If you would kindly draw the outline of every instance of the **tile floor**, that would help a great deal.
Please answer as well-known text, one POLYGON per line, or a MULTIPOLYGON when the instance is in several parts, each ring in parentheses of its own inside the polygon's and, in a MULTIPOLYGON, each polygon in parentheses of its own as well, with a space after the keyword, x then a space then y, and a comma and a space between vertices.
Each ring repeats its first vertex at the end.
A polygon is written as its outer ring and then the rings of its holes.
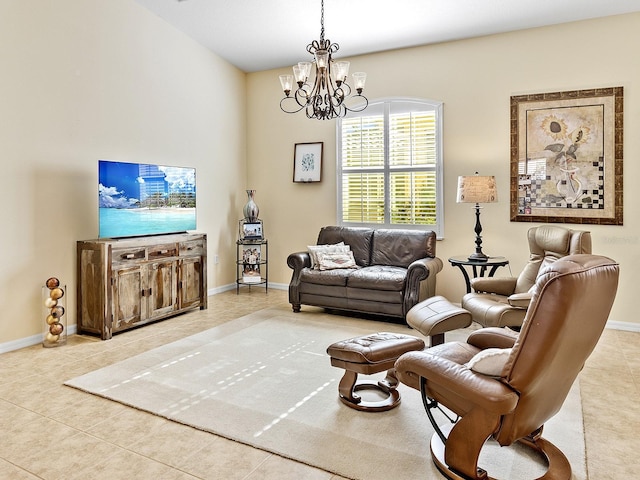
MULTIPOLYGON (((209 297, 209 310, 193 312, 117 335, 109 341, 78 335, 70 336, 66 345, 58 348, 45 349, 39 345, 0 355, 0 479, 90 479, 94 480, 187 479, 274 479, 337 480, 341 477, 151 415, 62 385, 66 380, 265 307, 274 306, 289 309, 284 291, 270 290, 266 295, 263 289, 244 290, 238 295, 233 291, 209 297)), ((635 479, 640 468, 640 441, 637 434, 640 427, 640 334, 606 329, 600 343, 581 374, 589 479, 635 479)))

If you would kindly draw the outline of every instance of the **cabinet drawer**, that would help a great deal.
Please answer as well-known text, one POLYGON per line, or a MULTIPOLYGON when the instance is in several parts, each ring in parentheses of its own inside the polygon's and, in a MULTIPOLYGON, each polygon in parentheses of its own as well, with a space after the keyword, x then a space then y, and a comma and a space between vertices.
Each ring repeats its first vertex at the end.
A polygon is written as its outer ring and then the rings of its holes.
POLYGON ((148 247, 148 259, 151 260, 155 259, 173 257, 178 256, 178 248, 176 244, 163 244, 160 245, 148 247))
POLYGON ((114 263, 122 264, 133 263, 147 260, 146 259, 146 249, 142 247, 143 248, 132 248, 112 249, 112 259, 114 263))
POLYGON ((180 256, 195 255, 204 255, 205 253, 204 240, 193 240, 195 241, 180 242, 179 246, 180 256))

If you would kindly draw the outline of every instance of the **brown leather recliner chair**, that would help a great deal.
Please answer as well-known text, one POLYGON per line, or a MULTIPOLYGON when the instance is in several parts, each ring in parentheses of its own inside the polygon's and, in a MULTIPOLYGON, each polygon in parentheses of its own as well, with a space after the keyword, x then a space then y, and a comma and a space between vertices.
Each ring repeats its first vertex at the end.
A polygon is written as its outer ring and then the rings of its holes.
POLYGON ((555 225, 542 225, 528 229, 527 235, 530 253, 529 260, 521 273, 518 277, 479 277, 471 280, 471 285, 474 291, 465 295, 461 302, 461 307, 470 312, 474 321, 485 327, 496 326, 510 326, 519 327, 522 323, 531 298, 530 290, 534 284, 539 270, 562 257, 574 254, 591 254, 591 232, 574 230, 555 225))
POLYGON ((541 436, 544 423, 559 411, 573 383, 597 343, 604 328, 617 290, 619 265, 609 258, 591 255, 574 255, 560 259, 542 270, 537 278, 530 306, 519 334, 504 328, 485 328, 472 333, 466 342, 450 342, 421 351, 405 353, 396 361, 395 368, 400 381, 422 392, 428 415, 436 430, 431 441, 432 458, 442 473, 449 479, 487 479, 486 472, 477 468, 479 454, 486 440, 491 436, 503 447, 518 441, 547 456, 549 468, 543 479, 571 479, 571 467, 563 453, 541 436), (440 430, 431 412, 439 403, 461 417, 447 435, 440 430))

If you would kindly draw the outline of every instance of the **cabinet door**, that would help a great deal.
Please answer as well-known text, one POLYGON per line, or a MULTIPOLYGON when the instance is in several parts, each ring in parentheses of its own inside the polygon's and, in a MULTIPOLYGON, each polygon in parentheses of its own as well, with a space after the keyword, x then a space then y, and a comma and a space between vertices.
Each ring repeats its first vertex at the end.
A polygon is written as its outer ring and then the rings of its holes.
POLYGON ((181 260, 179 270, 179 288, 180 308, 187 308, 196 307, 201 305, 204 293, 203 278, 203 265, 201 257, 193 257, 181 260))
POLYGON ((123 267, 118 269, 113 272, 113 284, 112 288, 113 298, 113 332, 125 329, 145 319, 146 315, 146 310, 141 293, 142 293, 145 287, 145 280, 144 275, 145 267, 139 266, 123 267))
POLYGON ((148 277, 147 288, 145 292, 147 296, 148 316, 151 319, 155 317, 162 316, 178 310, 178 304, 177 287, 178 283, 177 272, 177 261, 169 261, 155 262, 148 265, 148 277))

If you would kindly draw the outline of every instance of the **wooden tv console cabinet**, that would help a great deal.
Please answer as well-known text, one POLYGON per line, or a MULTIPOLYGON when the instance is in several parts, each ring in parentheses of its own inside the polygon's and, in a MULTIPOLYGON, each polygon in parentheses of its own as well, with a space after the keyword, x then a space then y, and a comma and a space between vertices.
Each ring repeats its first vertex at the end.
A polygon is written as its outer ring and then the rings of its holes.
POLYGON ((79 333, 97 334, 104 340, 109 339, 115 333, 173 316, 193 308, 207 309, 207 281, 206 262, 207 254, 206 235, 184 233, 120 239, 100 239, 77 242, 77 320, 79 333))

